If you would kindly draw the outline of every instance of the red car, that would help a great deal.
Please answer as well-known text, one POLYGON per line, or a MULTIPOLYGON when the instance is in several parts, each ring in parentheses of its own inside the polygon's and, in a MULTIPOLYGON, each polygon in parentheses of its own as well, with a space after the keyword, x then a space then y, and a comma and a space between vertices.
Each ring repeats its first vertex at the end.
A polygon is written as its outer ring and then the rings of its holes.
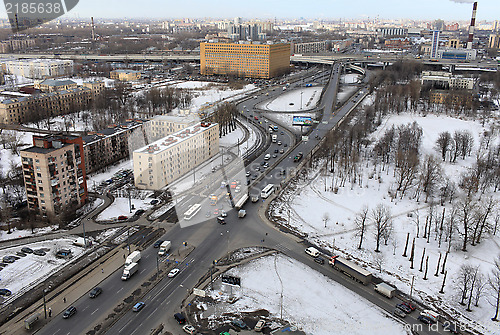
POLYGON ((402 304, 409 308, 412 312, 413 311, 416 309, 416 306, 409 302, 403 302, 402 304))
POLYGON ((118 217, 118 220, 126 220, 129 218, 127 216, 121 215, 118 217))
POLYGON ((253 119, 258 120, 258 117, 256 116, 253 117, 255 118, 253 119))

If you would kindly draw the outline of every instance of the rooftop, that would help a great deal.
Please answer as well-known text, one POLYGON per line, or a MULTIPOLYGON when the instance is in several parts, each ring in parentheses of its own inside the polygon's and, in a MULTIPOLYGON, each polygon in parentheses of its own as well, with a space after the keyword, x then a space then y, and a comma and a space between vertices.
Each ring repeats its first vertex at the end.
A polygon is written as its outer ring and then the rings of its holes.
POLYGON ((201 122, 181 130, 168 136, 158 140, 152 143, 134 151, 138 153, 157 154, 162 152, 170 147, 188 139, 209 129, 213 127, 216 127, 217 123, 211 123, 201 122))
POLYGON ((100 131, 88 133, 90 134, 82 137, 84 145, 87 145, 96 141, 98 141, 105 137, 113 135, 117 133, 122 132, 140 125, 144 123, 144 120, 137 119, 129 120, 125 122, 118 125, 113 125, 100 131))
POLYGON ((47 79, 41 82, 40 81, 40 85, 54 86, 61 86, 72 85, 76 85, 76 82, 75 82, 71 80, 59 80, 51 79, 47 79))

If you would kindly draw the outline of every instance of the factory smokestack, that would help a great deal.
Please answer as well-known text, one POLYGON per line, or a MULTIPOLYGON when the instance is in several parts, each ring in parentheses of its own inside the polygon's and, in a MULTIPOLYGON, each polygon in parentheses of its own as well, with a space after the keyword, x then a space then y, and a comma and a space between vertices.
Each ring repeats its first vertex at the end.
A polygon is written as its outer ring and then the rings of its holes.
POLYGON ((470 26, 469 27, 469 33, 467 45, 467 49, 472 49, 473 38, 475 25, 476 16, 477 6, 477 2, 474 2, 473 4, 473 8, 470 26))
POLYGON ((95 29, 93 17, 91 17, 91 37, 93 43, 95 40, 95 29))

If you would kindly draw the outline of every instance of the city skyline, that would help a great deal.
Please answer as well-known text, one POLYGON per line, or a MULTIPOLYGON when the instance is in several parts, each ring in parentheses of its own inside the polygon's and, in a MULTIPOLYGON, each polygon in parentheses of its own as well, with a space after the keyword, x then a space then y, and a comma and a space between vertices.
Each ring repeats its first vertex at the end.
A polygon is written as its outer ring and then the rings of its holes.
MULTIPOLYGON (((114 19, 147 18, 163 19, 176 18, 201 18, 205 17, 224 18, 240 17, 244 18, 279 19, 291 19, 296 18, 315 19, 401 19, 432 20, 439 19, 456 21, 469 20, 471 16, 473 0, 442 0, 402 1, 384 0, 375 2, 370 0, 356 0, 349 2, 350 6, 345 6, 343 1, 338 0, 328 1, 323 0, 297 1, 271 0, 272 1, 257 0, 250 3, 233 2, 226 0, 215 0, 210 2, 195 0, 179 4, 167 4, 159 0, 152 0, 141 2, 126 0, 110 0, 105 2, 94 0, 81 0, 75 8, 63 17, 65 18, 78 17, 110 18, 114 19)), ((484 21, 498 20, 500 6, 496 0, 478 1, 477 21, 484 21)), ((1 13, 3 18, 7 18, 5 7, 1 6, 1 13)))

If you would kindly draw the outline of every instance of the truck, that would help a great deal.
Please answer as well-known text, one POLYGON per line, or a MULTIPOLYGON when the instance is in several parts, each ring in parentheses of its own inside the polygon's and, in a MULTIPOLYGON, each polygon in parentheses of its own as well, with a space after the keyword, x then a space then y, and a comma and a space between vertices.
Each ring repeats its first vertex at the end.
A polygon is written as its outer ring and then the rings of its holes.
POLYGON ((240 218, 244 218, 246 215, 246 211, 242 209, 238 211, 238 217, 240 218))
POLYGON ((376 285, 375 287, 375 291, 385 296, 390 299, 393 298, 396 294, 396 288, 393 287, 386 283, 382 283, 376 285))
POLYGON ((337 256, 332 256, 329 262, 330 266, 339 271, 350 277, 364 285, 366 285, 372 281, 372 273, 356 264, 341 257, 337 256))
POLYGON ((303 155, 302 151, 301 153, 300 151, 297 155, 295 155, 293 160, 295 161, 293 162, 298 162, 302 159, 303 155))
POLYGON ((272 136, 272 142, 275 143, 277 142, 277 136, 278 135, 274 134, 272 136))
POLYGON ((138 271, 138 263, 131 263, 124 268, 121 280, 127 280, 134 274, 138 271))
POLYGON ((133 263, 137 263, 139 262, 141 258, 141 254, 139 250, 138 252, 137 250, 133 252, 126 258, 125 262, 125 266, 127 266, 133 263))
POLYGON ((164 241, 160 246, 158 253, 158 256, 165 256, 170 249, 171 247, 171 241, 164 241))
POLYGON ((249 197, 247 193, 243 193, 241 197, 241 198, 236 201, 235 208, 236 210, 240 210, 246 202, 247 201, 249 197))
POLYGON ((74 239, 73 245, 83 247, 88 247, 92 246, 92 241, 88 238, 78 237, 75 241, 74 239))

